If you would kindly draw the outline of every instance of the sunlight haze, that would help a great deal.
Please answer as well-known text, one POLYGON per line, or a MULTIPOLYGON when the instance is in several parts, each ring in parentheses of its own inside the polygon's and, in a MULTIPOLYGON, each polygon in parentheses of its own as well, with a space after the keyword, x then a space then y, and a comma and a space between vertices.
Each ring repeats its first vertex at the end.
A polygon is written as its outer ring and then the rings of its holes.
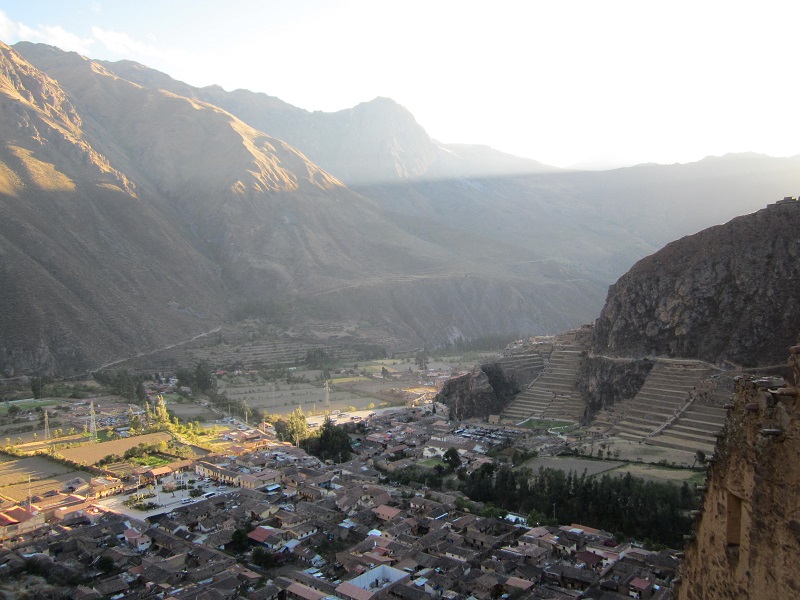
POLYGON ((97 59, 137 61, 195 86, 217 84, 228 90, 243 88, 271 95, 306 110, 337 111, 385 95, 407 108, 432 137, 443 142, 485 144, 502 151, 562 167, 605 168, 645 162, 689 162, 731 152, 758 152, 780 157, 800 154, 800 132, 795 105, 800 89, 795 73, 797 4, 785 2, 750 3, 692 2, 415 2, 151 2, 124 3, 76 0, 72 2, 5 2, 0 13, 0 40, 10 44, 23 40, 50 44, 97 59))

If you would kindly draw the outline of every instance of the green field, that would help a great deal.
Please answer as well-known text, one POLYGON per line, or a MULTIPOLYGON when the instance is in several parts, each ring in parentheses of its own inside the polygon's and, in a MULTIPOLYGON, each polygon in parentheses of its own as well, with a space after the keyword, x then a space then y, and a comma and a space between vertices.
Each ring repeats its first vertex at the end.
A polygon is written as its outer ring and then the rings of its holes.
POLYGON ((434 469, 436 465, 440 465, 446 468, 447 466, 445 462, 440 459, 436 458, 424 459, 426 460, 417 461, 417 465, 431 469, 434 469))

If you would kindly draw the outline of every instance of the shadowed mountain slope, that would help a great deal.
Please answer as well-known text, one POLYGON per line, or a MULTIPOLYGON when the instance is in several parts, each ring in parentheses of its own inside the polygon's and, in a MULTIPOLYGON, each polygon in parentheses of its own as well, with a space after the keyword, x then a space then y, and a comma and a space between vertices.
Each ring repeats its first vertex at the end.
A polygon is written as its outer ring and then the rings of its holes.
POLYGON ((3 218, 0 224, 6 285, 2 327, 4 373, 70 372, 187 338, 219 325, 231 305, 247 300, 272 300, 292 305, 294 311, 332 320, 351 318, 387 325, 400 339, 417 342, 498 332, 544 331, 583 320, 601 300, 603 285, 579 269, 545 260, 528 249, 389 211, 349 189, 288 144, 254 128, 215 105, 126 81, 91 60, 47 46, 18 44, 37 66, 32 66, 7 47, 3 76, 3 165, 0 169, 3 218), (40 330, 22 325, 34 316, 40 330), (30 101, 50 85, 45 100, 30 101))
POLYGON ((702 359, 714 363, 729 361, 746 366, 775 364, 781 360, 785 348, 795 343, 800 332, 800 205, 796 200, 774 205, 669 244, 658 252, 640 261, 610 288, 608 298, 594 329, 593 346, 594 353, 635 356, 653 355, 702 359))

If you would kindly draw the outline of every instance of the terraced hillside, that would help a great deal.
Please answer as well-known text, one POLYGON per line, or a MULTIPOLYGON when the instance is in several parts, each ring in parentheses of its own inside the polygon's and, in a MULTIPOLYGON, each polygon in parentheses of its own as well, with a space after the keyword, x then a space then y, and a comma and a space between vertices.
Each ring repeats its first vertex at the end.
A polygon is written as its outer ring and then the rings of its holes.
POLYGON ((701 450, 708 454, 713 453, 715 434, 721 430, 726 415, 722 405, 725 394, 724 388, 717 385, 713 377, 716 372, 710 365, 701 361, 656 359, 656 363, 639 392, 632 399, 621 402, 597 414, 592 430, 598 433, 603 432, 636 442, 689 451, 701 450))
POLYGON ((540 376, 515 398, 502 414, 502 419, 517 422, 530 418, 569 420, 578 421, 582 419, 585 409, 585 404, 576 386, 582 348, 575 346, 557 346, 550 355, 549 362, 540 376))
POLYGON ((648 444, 662 447, 695 451, 699 450, 708 455, 713 454, 717 434, 721 431, 725 422, 727 412, 724 406, 730 399, 732 393, 731 385, 725 385, 721 378, 715 377, 711 379, 712 388, 707 395, 695 399, 683 412, 679 414, 662 430, 645 441, 648 444))

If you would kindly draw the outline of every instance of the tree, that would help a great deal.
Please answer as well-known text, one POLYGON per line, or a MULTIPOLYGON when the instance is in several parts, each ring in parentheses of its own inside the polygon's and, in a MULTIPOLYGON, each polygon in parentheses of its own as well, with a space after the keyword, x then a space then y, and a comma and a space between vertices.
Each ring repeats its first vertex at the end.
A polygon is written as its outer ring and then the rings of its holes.
POLYGON ((343 428, 335 426, 330 416, 326 416, 320 429, 318 438, 313 437, 307 438, 304 447, 306 451, 318 457, 323 460, 334 460, 340 462, 348 460, 352 451, 349 437, 343 428))
MULTIPOLYGON (((697 450, 695 454, 695 463, 699 463, 701 466, 705 465, 707 459, 705 453, 701 450, 697 450)), ((694 467, 694 462, 692 466, 694 467)))
POLYGON ((428 366, 428 355, 427 351, 423 350, 423 351, 417 353, 415 357, 415 363, 419 369, 423 370, 427 370, 428 366))
POLYGON ((249 544, 249 539, 247 534, 244 530, 240 529, 236 529, 232 535, 232 540, 229 545, 232 550, 239 553, 244 552, 247 548, 249 544))
POLYGON ((186 368, 181 368, 176 371, 177 382, 179 387, 188 387, 193 388, 195 384, 194 377, 194 371, 186 368))
POLYGON ((445 452, 443 458, 444 461, 448 466, 451 471, 455 471, 457 469, 461 466, 461 460, 458 452, 455 447, 449 447, 445 452))
POLYGON ((304 361, 307 367, 311 369, 323 369, 330 366, 333 361, 329 354, 322 348, 317 348, 308 351, 304 361))
POLYGON ((287 439, 294 442, 297 446, 308 434, 308 425, 304 414, 301 407, 299 407, 289 415, 286 421, 286 433, 287 439))
POLYGON ((263 548, 261 547, 256 547, 252 553, 252 562, 258 566, 267 569, 271 568, 275 566, 275 561, 272 555, 263 548))
POLYGON ((202 361, 196 365, 194 372, 194 383, 197 389, 203 392, 206 392, 214 386, 215 380, 212 375, 210 366, 206 362, 202 361))
POLYGON ((109 573, 114 570, 115 566, 114 560, 109 556, 101 556, 97 562, 97 568, 105 573, 109 573))
POLYGON ((33 377, 30 382, 32 394, 34 399, 38 399, 41 398, 44 391, 44 382, 42 378, 38 377, 33 377))

